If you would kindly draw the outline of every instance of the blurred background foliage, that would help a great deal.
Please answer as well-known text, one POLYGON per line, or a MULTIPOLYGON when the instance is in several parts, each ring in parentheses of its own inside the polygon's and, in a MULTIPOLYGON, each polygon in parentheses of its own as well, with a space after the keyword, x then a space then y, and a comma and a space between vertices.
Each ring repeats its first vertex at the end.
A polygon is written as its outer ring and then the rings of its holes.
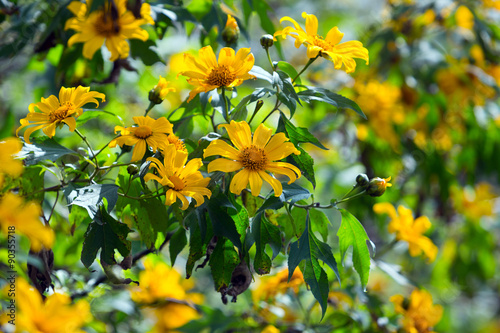
MULTIPOLYGON (((172 120, 181 119, 190 86, 176 74, 184 67, 182 53, 210 44, 214 49, 226 45, 220 36, 228 13, 235 17, 242 32, 236 47, 252 47, 258 66, 270 67, 259 41, 260 35, 282 29, 278 19, 286 15, 297 19, 303 11, 317 15, 323 32, 337 25, 347 40, 360 40, 369 49, 370 65, 359 62, 355 74, 335 70, 327 60, 319 59, 301 78, 302 84, 312 84, 335 91, 356 101, 368 119, 315 101, 298 108, 293 122, 309 129, 329 150, 325 151, 309 144, 303 146, 314 159, 317 185, 313 193, 316 201, 327 202, 348 192, 357 173, 392 178, 392 186, 382 198, 360 197, 344 206, 361 221, 376 247, 368 286, 364 292, 349 260, 338 267, 343 286, 332 276, 327 313, 321 322, 321 309, 308 290, 298 269, 287 284, 286 256, 277 256, 270 275, 258 277, 236 303, 222 304, 207 270, 197 270, 189 280, 185 280, 186 249, 180 253, 172 269, 171 250, 148 256, 124 275, 140 285, 134 286, 99 284, 99 272, 89 273, 79 259, 88 217, 84 209, 74 205, 70 214, 62 208, 55 211, 54 275, 56 288, 90 304, 91 315, 83 325, 86 332, 166 332, 174 329, 184 332, 402 332, 449 332, 500 332, 500 223, 499 219, 500 109, 498 102, 500 79, 500 1, 299 1, 250 0, 246 1, 149 1, 155 25, 146 27, 150 37, 147 41, 130 40, 130 57, 110 63, 107 48, 99 49, 91 60, 82 57, 82 45, 66 46, 73 32, 62 28, 71 14, 67 9, 68 1, 0 1, 0 138, 12 136, 19 121, 27 112, 28 104, 59 91, 60 86, 86 85, 107 95, 102 108, 113 115, 87 121, 86 132, 99 147, 107 143, 115 125, 129 125, 131 117, 142 115, 149 102, 148 93, 161 75, 176 86, 178 92, 169 94, 165 102, 151 111, 152 116, 170 115, 172 120), (433 226, 425 233, 439 250, 433 263, 424 256, 410 256, 408 245, 387 230, 392 217, 374 212, 374 202, 386 202, 411 209, 412 220, 425 215, 433 226), (437 321, 428 314, 442 311, 429 305, 427 295, 414 290, 426 290, 443 310, 437 321), (417 296, 422 302, 411 307, 417 296), (406 299, 390 298, 400 294, 406 299)), ((285 60, 298 69, 306 65, 305 55, 288 40, 279 40, 271 50, 272 59, 285 60)), ((176 128, 177 136, 195 142, 210 131, 210 124, 202 117, 191 117, 176 128)), ((27 272, 29 242, 22 238, 18 250, 19 272, 27 272)), ((78 147, 79 139, 65 130, 58 133, 58 142, 71 149, 78 147)), ((326 215, 336 231, 340 223, 340 213, 326 209, 326 215)), ((331 231, 326 240, 338 254, 338 237, 331 231)), ((275 224, 285 225, 282 212, 267 217, 275 224)), ((141 247, 137 233, 131 235, 133 252, 141 247)), ((254 89, 250 85, 239 87, 243 96, 254 89)), ((0 260, 5 263, 8 250, 0 248, 0 260)), ((278 119, 270 117, 266 122, 275 128, 278 119)), ((302 178, 299 184, 312 190, 312 185, 302 178)), ((51 185, 50 173, 46 173, 45 188, 51 185)), ((102 153, 114 156, 109 148, 102 153)))

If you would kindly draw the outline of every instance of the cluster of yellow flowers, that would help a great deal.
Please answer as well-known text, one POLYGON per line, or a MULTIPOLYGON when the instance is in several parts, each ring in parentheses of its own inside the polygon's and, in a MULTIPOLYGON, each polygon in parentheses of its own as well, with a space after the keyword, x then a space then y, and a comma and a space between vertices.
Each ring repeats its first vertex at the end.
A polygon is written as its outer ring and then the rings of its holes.
POLYGON ((392 296, 390 300, 394 303, 396 312, 399 314, 403 315, 402 324, 404 331, 410 333, 435 333, 432 328, 440 321, 443 314, 443 309, 441 305, 434 305, 431 294, 424 290, 420 290, 416 289, 411 293, 410 298, 405 300, 404 295, 398 295, 392 296))

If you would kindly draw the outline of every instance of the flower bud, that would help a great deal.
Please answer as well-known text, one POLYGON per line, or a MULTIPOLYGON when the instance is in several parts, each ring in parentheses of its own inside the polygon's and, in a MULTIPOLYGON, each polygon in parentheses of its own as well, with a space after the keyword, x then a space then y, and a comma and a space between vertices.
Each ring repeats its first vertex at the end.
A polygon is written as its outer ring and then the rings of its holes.
POLYGON ((356 178, 356 186, 359 187, 364 187, 368 185, 369 181, 369 179, 367 175, 365 174, 358 174, 356 178))
POLYGON ((228 17, 225 28, 222 32, 222 39, 228 44, 232 44, 236 43, 239 37, 240 31, 240 30, 236 21, 235 18, 228 14, 228 17))
POLYGON ((261 46, 265 49, 269 49, 268 48, 273 46, 275 40, 273 36, 269 34, 266 34, 261 37, 260 42, 261 46))
POLYGON ((127 171, 130 175, 134 175, 138 173, 139 169, 135 164, 131 164, 127 167, 127 171))
POLYGON ((151 90, 150 91, 148 97, 150 102, 154 103, 155 104, 161 104, 169 92, 174 92, 177 90, 176 89, 172 87, 167 87, 170 83, 160 76, 160 78, 157 85, 151 90))
POLYGON ((371 179, 368 185, 367 192, 370 196, 377 197, 383 195, 387 187, 391 187, 393 185, 388 182, 391 180, 391 177, 385 178, 386 179, 382 178, 376 177, 371 179))

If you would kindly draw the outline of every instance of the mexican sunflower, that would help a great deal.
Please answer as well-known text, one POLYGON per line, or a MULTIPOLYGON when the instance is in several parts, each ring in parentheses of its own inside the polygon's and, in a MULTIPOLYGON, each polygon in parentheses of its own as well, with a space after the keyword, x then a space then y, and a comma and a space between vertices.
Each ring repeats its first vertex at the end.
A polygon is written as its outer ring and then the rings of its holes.
POLYGON ((127 58, 130 49, 127 39, 139 39, 145 42, 149 37, 148 32, 140 27, 148 23, 154 25, 154 21, 150 15, 151 11, 150 5, 145 3, 141 5, 140 14, 141 18, 136 18, 132 12, 128 10, 126 6, 127 0, 116 0, 114 1, 106 1, 103 7, 98 10, 88 12, 91 2, 87 0, 87 4, 78 1, 74 1, 69 4, 68 9, 76 16, 66 21, 65 30, 71 29, 78 32, 68 40, 68 46, 70 47, 76 43, 84 43, 83 50, 83 56, 91 60, 95 53, 104 43, 111 54, 110 60, 114 61, 120 58, 127 58))
POLYGON ((196 87, 190 92, 188 102, 192 100, 198 93, 210 91, 214 89, 223 87, 232 88, 240 85, 246 80, 255 78, 256 77, 248 73, 254 65, 255 59, 249 48, 240 48, 237 53, 231 48, 225 47, 220 50, 218 62, 211 46, 207 46, 200 49, 198 59, 188 53, 184 53, 184 66, 188 69, 178 74, 189 77, 187 82, 196 87))
POLYGON ((115 126, 115 133, 119 131, 121 132, 121 136, 111 141, 109 146, 114 148, 117 144, 121 146, 125 145, 134 146, 131 162, 133 162, 142 159, 146 151, 147 146, 150 146, 155 153, 158 148, 162 148, 169 144, 168 135, 173 133, 173 126, 166 118, 162 117, 156 120, 148 116, 133 117, 134 122, 139 126, 125 128, 121 126, 115 126))
POLYGON ((249 183, 252 195, 259 196, 263 180, 269 183, 274 190, 276 196, 280 196, 282 192, 282 184, 267 172, 287 175, 289 179, 289 184, 295 181, 301 174, 300 170, 292 164, 278 161, 293 153, 297 155, 301 152, 296 149, 293 143, 289 142, 284 133, 278 133, 272 136, 272 130, 260 123, 253 136, 248 124, 244 121, 238 122, 233 121, 229 124, 223 124, 219 126, 225 128, 234 147, 220 139, 211 142, 204 152, 204 158, 215 155, 220 155, 225 158, 218 158, 208 164, 208 173, 215 171, 230 172, 240 170, 233 178, 230 184, 230 191, 235 194, 239 194, 249 183))
POLYGON ((391 220, 388 226, 388 232, 396 234, 396 239, 408 242, 410 255, 414 257, 419 255, 423 252, 428 258, 430 262, 434 261, 438 253, 438 249, 431 239, 430 239, 422 234, 431 227, 431 223, 426 216, 421 216, 415 219, 411 210, 403 206, 399 206, 397 212, 394 206, 389 203, 378 203, 373 206, 374 213, 379 214, 387 214, 390 216, 391 220))
POLYGON ((443 314, 443 309, 441 305, 433 304, 432 296, 428 291, 415 289, 411 294, 409 299, 405 299, 402 295, 395 295, 390 298, 390 301, 394 303, 396 312, 403 315, 402 324, 404 332, 413 333, 434 333, 433 327, 440 322, 443 314))
POLYGON ((55 135, 56 126, 66 124, 68 125, 70 131, 74 131, 76 127, 76 119, 83 114, 82 106, 88 103, 95 103, 97 108, 100 105, 96 98, 100 98, 104 103, 105 99, 105 95, 99 92, 91 91, 89 87, 78 86, 77 88, 69 88, 61 87, 59 94, 59 99, 53 95, 46 99, 42 98, 40 103, 31 103, 29 106, 29 112, 26 117, 20 120, 21 125, 16 131, 16 136, 21 129, 33 125, 37 125, 26 130, 24 134, 24 138, 27 143, 30 143, 29 136, 35 131, 42 128, 44 133, 51 138, 55 135), (35 107, 39 109, 42 112, 36 112, 35 107))
POLYGON ((368 50, 358 41, 351 41, 340 43, 344 35, 337 27, 333 27, 324 38, 318 34, 318 21, 315 15, 309 14, 303 12, 302 17, 306 19, 306 28, 305 32, 295 20, 287 16, 281 18, 280 23, 284 21, 288 21, 292 23, 293 27, 288 26, 282 30, 275 32, 274 36, 280 36, 284 38, 290 36, 295 39, 295 47, 298 48, 302 45, 307 46, 307 55, 310 59, 319 56, 323 57, 333 62, 335 69, 339 69, 344 65, 347 73, 355 72, 356 64, 354 58, 359 58, 365 60, 367 65, 369 61, 368 50))
POLYGON ((164 159, 163 163, 156 158, 150 156, 147 160, 152 162, 149 168, 155 168, 159 176, 149 173, 144 177, 144 181, 155 180, 162 185, 167 190, 166 194, 165 205, 171 205, 176 202, 177 198, 182 202, 181 210, 186 210, 190 204, 186 197, 192 197, 196 202, 196 208, 205 202, 203 196, 211 197, 211 191, 206 188, 210 181, 210 177, 204 178, 199 169, 203 164, 200 158, 191 159, 186 165, 188 154, 187 152, 176 150, 175 145, 171 144, 164 148, 164 159))

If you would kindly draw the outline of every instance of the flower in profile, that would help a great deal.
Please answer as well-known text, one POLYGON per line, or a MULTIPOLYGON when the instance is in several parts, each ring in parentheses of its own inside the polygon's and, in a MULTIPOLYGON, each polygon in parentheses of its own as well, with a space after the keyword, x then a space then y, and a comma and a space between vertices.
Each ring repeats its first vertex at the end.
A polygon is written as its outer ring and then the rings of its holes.
POLYGON ((161 262, 153 263, 149 258, 144 261, 145 270, 139 274, 139 287, 134 287, 131 291, 131 297, 134 302, 140 303, 146 305, 155 305, 154 310, 150 312, 156 319, 156 323, 154 332, 168 332, 181 326, 192 320, 200 317, 200 314, 195 310, 194 304, 201 304, 203 301, 203 295, 197 293, 187 292, 194 287, 193 279, 187 280, 182 278, 181 274, 176 270, 161 262))
POLYGON ((392 187, 392 184, 388 182, 391 180, 391 177, 386 178, 382 178, 376 177, 371 179, 366 190, 369 195, 375 197, 383 195, 385 192, 387 187, 392 187))
POLYGON ((150 168, 155 168, 160 176, 150 173, 144 177, 145 182, 153 179, 165 187, 166 193, 165 205, 171 205, 177 201, 177 197, 182 203, 181 210, 186 210, 190 204, 186 197, 192 197, 196 202, 196 207, 200 206, 204 201, 204 196, 211 197, 211 191, 206 187, 210 181, 210 177, 204 178, 199 169, 203 164, 200 158, 191 159, 186 165, 188 154, 187 152, 177 150, 175 145, 170 144, 164 148, 164 159, 163 163, 156 158, 150 157, 147 160, 152 162, 150 168))
POLYGON ((12 177, 18 177, 21 175, 23 168, 23 164, 20 160, 13 158, 13 155, 19 153, 22 147, 22 142, 17 138, 11 137, 0 141, 0 188, 1 190, 4 180, 4 175, 6 174, 12 177))
MULTIPOLYGON (((29 285, 24 279, 21 278, 16 281, 17 286, 16 291, 16 304, 18 312, 16 314, 16 332, 58 333, 74 332, 79 333, 86 332, 80 328, 93 319, 90 310, 90 306, 86 300, 80 300, 72 304, 71 297, 65 294, 55 293, 46 297, 45 302, 37 290, 29 285)), ((4 314, 2 317, 2 322, 9 320, 4 314)))
POLYGON ((284 38, 290 36, 295 39, 295 47, 298 48, 302 45, 307 46, 307 56, 310 58, 315 58, 319 56, 323 57, 333 62, 335 69, 339 69, 344 65, 347 73, 355 72, 356 64, 354 58, 359 58, 365 60, 367 65, 369 63, 368 50, 364 48, 361 42, 357 41, 351 41, 340 43, 344 34, 340 32, 337 27, 333 27, 324 38, 318 34, 318 21, 315 15, 309 14, 303 11, 302 17, 306 19, 306 28, 305 32, 295 20, 287 16, 281 18, 280 23, 284 21, 288 21, 292 23, 293 27, 288 26, 282 30, 275 32, 274 36, 280 36, 284 38))
POLYGON ((373 208, 376 214, 387 214, 390 216, 391 220, 388 226, 388 231, 391 233, 396 233, 396 239, 408 242, 410 255, 415 257, 419 255, 423 252, 425 256, 427 256, 430 262, 434 261, 437 255, 438 249, 428 237, 423 236, 423 233, 431 227, 431 223, 426 216, 421 216, 415 219, 411 210, 400 205, 397 212, 393 205, 389 203, 376 203, 373 208))
POLYGON ((65 30, 71 29, 77 31, 68 41, 69 47, 77 43, 84 43, 83 50, 83 56, 91 60, 95 53, 104 43, 111 54, 110 60, 114 61, 120 58, 127 58, 130 48, 127 39, 139 39, 145 42, 149 37, 148 32, 140 27, 148 23, 154 25, 154 21, 150 15, 151 9, 149 4, 143 3, 140 10, 141 18, 136 18, 132 12, 128 10, 126 6, 127 0, 116 0, 114 1, 105 1, 104 6, 97 10, 88 13, 90 5, 88 0, 86 4, 79 1, 73 1, 68 5, 68 9, 76 16, 67 21, 65 25, 65 30))
POLYGON ((154 87, 149 93, 149 100, 155 104, 161 104, 166 97, 169 92, 175 92, 177 88, 171 87, 170 86, 170 82, 166 81, 166 79, 161 76, 158 82, 154 87))
POLYGON ((166 118, 162 117, 156 120, 148 116, 133 117, 134 122, 139 126, 125 128, 121 126, 115 126, 115 134, 120 130, 121 136, 111 141, 109 146, 114 148, 117 144, 122 147, 123 145, 134 146, 131 162, 134 162, 142 159, 146 151, 147 146, 151 147, 154 153, 158 148, 162 148, 168 144, 168 134, 173 134, 173 126, 166 118))
POLYGON ((43 245, 46 248, 50 248, 54 241, 54 233, 52 229, 42 224, 40 220, 40 216, 42 212, 41 206, 34 202, 25 203, 22 198, 12 193, 8 192, 0 198, 0 228, 7 234, 9 227, 14 227, 16 232, 27 236, 31 243, 31 247, 35 252, 40 251, 43 245))
POLYGON ((405 332, 412 333, 433 333, 433 328, 441 319, 443 313, 443 309, 441 305, 434 305, 431 294, 424 290, 415 289, 411 294, 409 300, 407 300, 401 295, 395 295, 390 298, 390 302, 394 303, 396 312, 403 315, 402 325, 405 332))
POLYGON ((200 49, 198 59, 188 53, 184 54, 185 67, 189 69, 178 73, 189 78, 187 82, 196 87, 190 92, 188 102, 192 100, 198 93, 210 91, 214 89, 223 87, 232 88, 240 85, 246 80, 255 78, 256 77, 248 73, 254 65, 255 59, 249 48, 240 48, 236 54, 234 49, 226 47, 220 50, 218 62, 211 46, 207 46, 200 49))
POLYGON ((232 120, 230 124, 221 124, 227 131, 230 139, 235 147, 231 146, 222 139, 213 140, 204 152, 204 158, 215 155, 220 155, 225 158, 215 159, 208 164, 208 173, 215 171, 230 172, 241 170, 232 177, 230 185, 230 191, 238 195, 250 183, 252 196, 259 196, 263 180, 267 182, 273 187, 275 196, 280 196, 282 192, 282 183, 266 172, 288 175, 289 185, 302 175, 300 170, 292 164, 278 161, 292 154, 301 154, 283 133, 277 133, 271 138, 272 130, 261 123, 253 135, 248 124, 244 121, 238 122, 232 120))
POLYGON ((16 131, 17 136, 19 131, 24 128, 32 125, 36 125, 26 130, 24 134, 24 138, 27 143, 30 143, 29 138, 34 131, 41 129, 48 137, 52 138, 55 134, 56 127, 59 125, 67 124, 70 131, 74 131, 76 127, 76 119, 83 114, 82 106, 88 103, 95 103, 97 108, 100 105, 96 98, 101 99, 103 103, 105 100, 105 95, 99 92, 91 91, 89 87, 78 86, 77 88, 69 88, 61 87, 58 98, 53 94, 46 99, 42 97, 41 102, 29 104, 29 112, 26 117, 20 120, 21 125, 16 131), (42 112, 36 112, 35 107, 39 109, 42 112))
POLYGON ((188 152, 183 141, 178 138, 175 134, 169 134, 167 138, 169 143, 175 146, 176 150, 182 151, 187 153, 188 152))

